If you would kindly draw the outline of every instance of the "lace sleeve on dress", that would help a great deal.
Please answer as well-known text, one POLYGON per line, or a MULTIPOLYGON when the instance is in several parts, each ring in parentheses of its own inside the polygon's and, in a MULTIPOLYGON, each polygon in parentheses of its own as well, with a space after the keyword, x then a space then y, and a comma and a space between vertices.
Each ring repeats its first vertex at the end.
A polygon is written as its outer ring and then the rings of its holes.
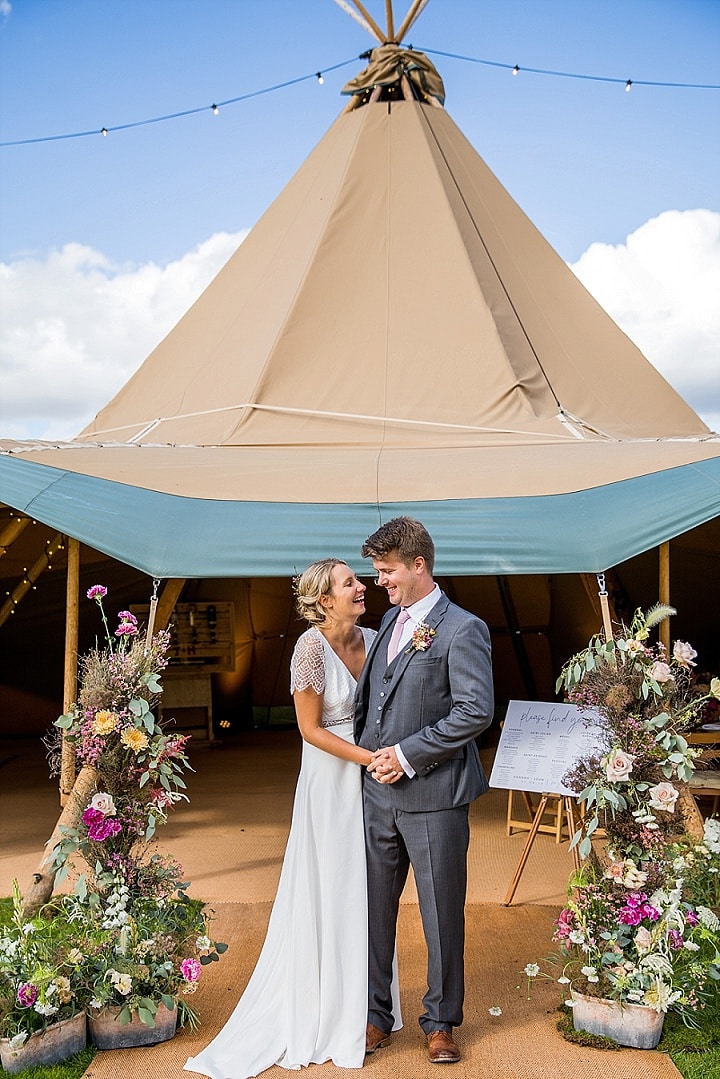
POLYGON ((323 693, 325 688, 325 674, 323 644, 318 634, 306 632, 298 640, 291 661, 291 693, 304 690, 310 687, 319 695, 323 693))

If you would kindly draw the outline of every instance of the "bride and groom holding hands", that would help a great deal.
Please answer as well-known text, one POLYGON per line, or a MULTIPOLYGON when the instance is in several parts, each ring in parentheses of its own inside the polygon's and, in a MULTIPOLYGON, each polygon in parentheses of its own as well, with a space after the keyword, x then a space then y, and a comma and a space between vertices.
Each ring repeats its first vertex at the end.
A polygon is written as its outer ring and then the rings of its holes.
POLYGON ((461 1058, 452 1031, 462 1023, 464 988, 464 924, 470 803, 489 788, 474 740, 492 722, 493 696, 489 633, 484 622, 451 602, 433 580, 434 544, 422 523, 400 516, 381 526, 362 546, 362 557, 370 558, 391 605, 377 632, 356 625, 363 612, 366 587, 344 562, 330 558, 313 564, 296 580, 296 605, 310 627, 299 638, 291 662, 291 688, 304 748, 285 857, 263 949, 243 996, 218 1036, 184 1068, 217 1079, 248 1079, 275 1064, 291 1069, 331 1060, 337 1067, 360 1068, 366 1055, 386 1046, 401 1022, 395 958, 399 900, 412 865, 428 954, 427 985, 419 1022, 425 1037, 424 1051, 433 1063, 454 1063, 461 1058))

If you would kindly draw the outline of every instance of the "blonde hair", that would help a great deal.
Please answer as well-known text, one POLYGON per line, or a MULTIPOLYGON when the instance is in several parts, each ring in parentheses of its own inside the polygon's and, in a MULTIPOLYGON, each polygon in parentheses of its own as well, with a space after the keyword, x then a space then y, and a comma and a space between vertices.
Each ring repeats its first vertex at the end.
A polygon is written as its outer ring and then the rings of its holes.
POLYGON ((331 594, 333 585, 332 576, 333 570, 336 565, 347 565, 344 560, 336 558, 326 558, 313 563, 306 568, 304 572, 294 579, 294 587, 296 608, 300 616, 306 620, 309 624, 318 626, 324 624, 327 620, 327 615, 325 609, 320 602, 322 596, 331 594))

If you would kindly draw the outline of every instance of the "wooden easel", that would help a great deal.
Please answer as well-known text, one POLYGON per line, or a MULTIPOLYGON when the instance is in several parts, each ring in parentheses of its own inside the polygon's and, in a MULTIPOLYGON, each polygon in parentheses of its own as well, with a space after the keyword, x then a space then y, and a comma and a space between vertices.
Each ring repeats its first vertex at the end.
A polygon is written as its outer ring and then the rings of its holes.
MULTIPOLYGON (((548 792, 542 794, 535 813, 522 854, 504 901, 504 906, 509 906, 513 898, 531 850, 549 799, 559 797, 556 795, 548 792)), ((577 829, 575 798, 568 796, 563 796, 563 807, 568 833, 571 839, 577 829)), ((574 864, 577 870, 580 866, 580 857, 577 843, 572 849, 574 864)))

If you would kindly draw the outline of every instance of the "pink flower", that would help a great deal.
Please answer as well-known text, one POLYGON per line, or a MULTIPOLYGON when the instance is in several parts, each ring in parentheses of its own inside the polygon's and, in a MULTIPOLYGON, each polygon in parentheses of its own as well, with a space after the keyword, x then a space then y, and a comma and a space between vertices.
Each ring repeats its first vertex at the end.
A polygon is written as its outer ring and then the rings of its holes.
POLYGON ((687 924, 693 927, 697 926, 699 924, 699 920, 695 912, 691 910, 686 911, 685 919, 687 924))
POLYGON ((661 810, 668 812, 674 812, 676 803, 679 796, 679 791, 669 782, 662 782, 648 789, 650 808, 661 810))
POLYGON ((97 842, 103 842, 107 839, 116 835, 122 830, 122 825, 117 819, 101 816, 101 820, 88 824, 88 838, 97 842))
POLYGON ((119 625, 115 632, 116 636, 132 636, 138 633, 137 625, 127 621, 122 621, 119 625))
POLYGON ((106 815, 99 809, 95 808, 91 805, 82 813, 82 821, 88 827, 96 825, 102 822, 106 815))
POLYGON ((661 661, 656 661, 652 666, 650 672, 650 677, 657 683, 662 684, 675 679, 668 664, 661 661))
POLYGON ((554 923, 556 928, 554 935, 554 939, 561 940, 567 938, 574 927, 573 915, 571 910, 564 908, 560 913, 559 917, 554 923))
POLYGON ((99 603, 107 594, 107 588, 101 585, 93 585, 87 592, 87 599, 96 599, 99 603))
POLYGON ((201 964, 196 958, 190 957, 183 960, 180 966, 181 972, 185 980, 190 983, 194 983, 199 980, 201 973, 201 964))
POLYGON ((129 622, 133 624, 137 625, 137 618, 129 611, 120 611, 118 614, 118 619, 123 622, 129 622))
POLYGON ((669 942, 671 947, 675 950, 682 948, 684 943, 682 933, 676 930, 671 930, 669 934, 669 942))
POLYGON ((19 988, 17 992, 17 1000, 21 1007, 32 1007, 37 1000, 39 991, 37 987, 31 983, 23 983, 19 988))
POLYGON ((605 768, 607 777, 610 782, 619 782, 627 780, 633 768, 634 756, 625 752, 616 746, 604 760, 605 768))
POLYGON ((693 667, 697 665, 693 661, 697 655, 697 653, 688 642, 674 641, 673 652, 673 656, 681 666, 688 667, 693 667))
POLYGON ((638 907, 628 906, 619 911, 618 920, 623 924, 635 926, 639 925, 642 919, 642 915, 641 911, 638 907))

